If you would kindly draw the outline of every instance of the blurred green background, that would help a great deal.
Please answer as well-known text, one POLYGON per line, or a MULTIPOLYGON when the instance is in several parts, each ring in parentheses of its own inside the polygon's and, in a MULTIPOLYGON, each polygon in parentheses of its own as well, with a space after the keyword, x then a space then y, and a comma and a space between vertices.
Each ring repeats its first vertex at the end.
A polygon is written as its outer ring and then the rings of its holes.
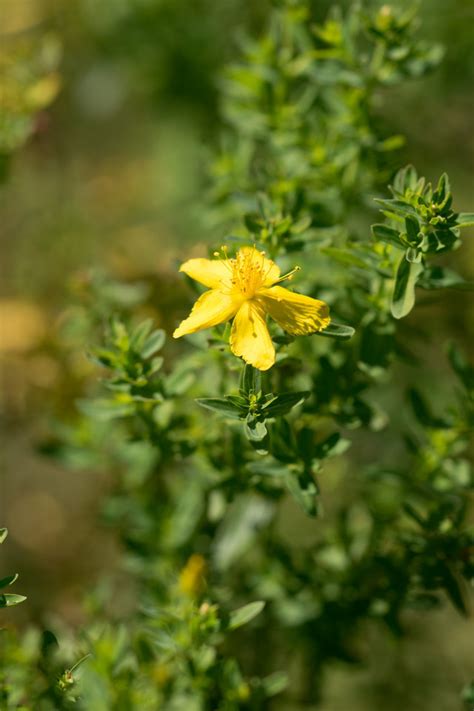
MULTIPOLYGON (((28 143, 14 155, 0 190, 1 240, 0 351, 2 382, 2 437, 1 524, 10 527, 9 544, 2 553, 1 569, 21 571, 21 592, 28 595, 28 603, 8 613, 12 625, 33 621, 47 625, 53 614, 77 626, 83 621, 82 600, 85 590, 103 569, 113 572, 118 553, 112 534, 97 523, 101 496, 111 484, 107 476, 95 470, 70 471, 40 455, 37 444, 48 434, 52 417, 70 418, 84 382, 97 377, 85 354, 87 347, 80 328, 68 329, 71 313, 79 319, 87 305, 87 286, 103 269, 121 280, 148 283, 152 296, 146 308, 158 324, 170 328, 187 297, 176 275, 176 264, 184 254, 201 253, 219 236, 208 233, 199 217, 200 202, 204 199, 206 164, 220 134, 219 80, 224 64, 238 56, 241 33, 258 32, 265 24, 271 2, 247 0, 0 0, 0 52, 11 57, 29 47, 32 56, 54 50, 61 58, 53 77, 61 84, 55 101, 35 117, 28 143)), ((379 94, 377 111, 391 132, 408 136, 398 163, 413 162, 421 173, 433 179, 445 170, 450 174, 457 210, 472 210, 474 151, 474 57, 472 0, 425 0, 421 3, 422 35, 445 44, 444 64, 431 76, 379 94)), ((409 638, 401 643, 370 629, 360 641, 369 663, 351 674, 343 667, 332 670, 326 709, 395 709, 400 705, 422 711, 432 696, 435 710, 457 708, 459 690, 468 679, 474 629, 448 610, 408 619, 409 638)), ((407 330, 419 322, 439 340, 455 335, 468 347, 473 334, 472 305, 468 292, 443 292, 442 305, 430 310, 430 329, 423 321, 423 308, 408 320, 407 330)), ((459 270, 468 278, 474 278, 474 244, 466 238, 459 270)), ((333 2, 314 2, 314 18, 322 18, 333 2)), ((443 365, 428 359, 428 365, 443 372, 443 365)))

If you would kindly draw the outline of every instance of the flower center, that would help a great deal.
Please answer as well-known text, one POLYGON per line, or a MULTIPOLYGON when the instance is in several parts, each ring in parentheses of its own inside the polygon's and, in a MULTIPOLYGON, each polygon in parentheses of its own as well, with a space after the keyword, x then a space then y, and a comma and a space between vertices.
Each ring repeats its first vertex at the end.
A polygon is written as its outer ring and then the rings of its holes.
POLYGON ((231 282, 234 289, 247 299, 253 298, 257 290, 262 287, 264 283, 269 270, 265 263, 264 253, 255 249, 251 251, 246 251, 240 250, 237 254, 235 258, 230 260, 232 272, 231 282))
POLYGON ((222 280, 222 290, 229 295, 239 296, 246 300, 252 299, 259 290, 265 286, 274 285, 286 280, 291 280, 293 276, 300 268, 296 267, 286 274, 269 280, 269 275, 276 266, 273 261, 266 258, 265 253, 255 248, 240 248, 234 258, 228 258, 227 249, 224 245, 219 252, 215 252, 213 256, 222 258, 228 272, 228 277, 222 280))

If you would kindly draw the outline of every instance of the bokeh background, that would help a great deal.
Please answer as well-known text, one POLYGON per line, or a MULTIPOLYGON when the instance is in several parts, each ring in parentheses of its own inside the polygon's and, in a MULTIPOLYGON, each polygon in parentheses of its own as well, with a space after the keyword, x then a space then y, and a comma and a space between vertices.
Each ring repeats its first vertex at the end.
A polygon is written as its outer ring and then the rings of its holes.
MULTIPOLYGON (((0 53, 34 62, 39 55, 48 67, 49 82, 41 90, 55 95, 54 101, 35 116, 28 141, 2 169, 5 177, 0 187, 0 365, 2 380, 2 477, 0 485, 0 524, 11 530, 0 568, 22 572, 19 591, 29 596, 28 603, 8 612, 10 621, 21 627, 30 623, 49 624, 54 617, 78 627, 84 619, 83 594, 104 571, 114 575, 119 554, 113 534, 100 523, 100 500, 110 486, 110 474, 86 461, 73 468, 46 456, 57 423, 73 420, 76 400, 97 376, 86 355, 95 288, 107 278, 111 304, 133 305, 137 290, 122 291, 112 280, 139 284, 148 295, 144 311, 168 330, 182 313, 188 297, 176 274, 176 265, 184 254, 199 253, 218 238, 199 217, 200 203, 204 199, 206 166, 220 132, 219 83, 224 64, 238 56, 241 34, 261 30, 269 13, 270 2, 249 0, 0 0, 0 53)), ((457 210, 473 210, 474 198, 474 53, 472 0, 425 0, 421 4, 422 34, 445 45, 445 61, 432 76, 379 95, 378 112, 391 131, 408 137, 398 163, 413 162, 420 173, 434 179, 444 170, 450 175, 457 210)), ((459 689, 465 684, 474 628, 448 610, 408 618, 408 639, 391 642, 377 630, 368 630, 361 642, 368 663, 359 669, 334 668, 330 677, 326 710, 397 708, 401 702, 421 711, 432 696, 435 710, 457 708, 459 689)), ((444 292, 438 306, 417 309, 405 327, 425 329, 429 368, 436 372, 442 393, 450 389, 449 380, 443 384, 444 364, 429 356, 429 331, 439 340, 454 336, 469 349, 474 329, 470 292, 444 292)), ((474 278, 473 232, 459 255, 448 258, 466 278, 474 278)), ((314 18, 322 18, 333 2, 314 2, 314 18)))

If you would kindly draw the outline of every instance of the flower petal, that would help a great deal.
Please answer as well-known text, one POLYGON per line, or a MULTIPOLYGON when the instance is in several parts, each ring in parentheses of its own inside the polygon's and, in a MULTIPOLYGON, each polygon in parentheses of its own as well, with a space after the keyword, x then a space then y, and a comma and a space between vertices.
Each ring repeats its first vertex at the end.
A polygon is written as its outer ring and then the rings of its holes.
POLYGON ((180 266, 180 271, 185 273, 193 279, 212 289, 217 289, 226 283, 230 283, 232 276, 232 269, 228 260, 222 259, 217 259, 213 260, 202 258, 195 258, 185 262, 180 266))
MULTIPOLYGON (((262 286, 270 286, 276 282, 280 276, 280 269, 276 263, 264 256, 264 253, 252 246, 247 246, 239 249, 237 256, 237 261, 241 260, 246 262, 249 267, 254 266, 255 271, 261 273, 263 281, 262 282, 262 286)), ((247 267, 249 271, 251 270, 247 267)))
POLYGON ((234 354, 241 357, 249 364, 262 371, 269 369, 275 363, 275 350, 266 325, 264 308, 257 302, 250 300, 242 304, 234 319, 230 340, 231 349, 234 354))
POLYGON ((173 338, 178 338, 184 335, 190 334, 203 329, 209 328, 226 321, 233 317, 240 305, 242 301, 234 299, 218 290, 211 290, 202 294, 196 302, 188 318, 182 321, 173 334, 173 338))
POLYGON ((303 335, 322 330, 330 324, 329 307, 325 302, 293 292, 279 286, 274 286, 268 289, 261 289, 258 293, 258 298, 269 315, 287 332, 293 335, 303 335))

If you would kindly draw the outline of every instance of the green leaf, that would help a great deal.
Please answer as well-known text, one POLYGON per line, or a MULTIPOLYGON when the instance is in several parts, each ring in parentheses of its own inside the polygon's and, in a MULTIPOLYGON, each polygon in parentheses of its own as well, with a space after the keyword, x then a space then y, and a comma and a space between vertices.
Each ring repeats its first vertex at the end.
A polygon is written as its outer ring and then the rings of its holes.
POLYGON ((403 194, 407 188, 413 189, 415 186, 418 179, 416 169, 410 164, 399 170, 395 176, 393 186, 394 190, 399 193, 403 194))
POLYGON ((308 516, 317 517, 318 509, 317 499, 319 492, 317 485, 313 478, 308 472, 304 472, 298 475, 293 472, 288 472, 285 477, 285 482, 289 491, 308 516))
POLYGON ((251 393, 258 393, 261 389, 261 372, 250 365, 246 364, 242 371, 240 383, 240 388, 241 392, 247 395, 251 393))
POLYGON ((450 184, 448 175, 445 173, 443 173, 440 178, 435 192, 433 196, 433 202, 439 205, 443 203, 450 194, 450 184))
POLYGON ((352 327, 347 325, 339 324, 331 321, 329 325, 324 329, 315 333, 314 335, 326 337, 342 339, 343 340, 350 339, 354 334, 356 330, 352 327))
POLYGON ((312 222, 312 218, 310 216, 306 216, 293 223, 291 227, 291 234, 300 234, 309 228, 312 222))
POLYGON ((231 403, 240 408, 243 412, 247 413, 249 408, 248 400, 240 396, 236 396, 230 395, 225 397, 225 401, 226 400, 231 403))
POLYGON ((177 395, 181 395, 195 382, 196 374, 185 367, 179 367, 165 379, 165 390, 168 395, 172 396, 177 395))
POLYGON ((243 419, 247 414, 247 410, 226 398, 199 398, 195 401, 201 406, 212 411, 233 419, 243 419))
POLYGON ((417 245, 420 241, 419 237, 420 227, 418 219, 412 216, 407 216, 405 219, 405 225, 408 241, 413 245, 417 245))
POLYGON ((27 599, 26 596, 15 594, 0 594, 0 608, 9 607, 14 606, 22 602, 27 599))
POLYGON ((151 318, 145 320, 136 327, 132 333, 130 339, 130 346, 134 351, 140 352, 144 342, 151 330, 153 326, 153 321, 151 318))
POLYGON ((462 585, 462 581, 453 570, 449 564, 446 564, 443 568, 443 581, 445 590, 452 602, 459 612, 465 616, 468 616, 468 608, 466 602, 466 592, 462 585))
POLYGON ((149 376, 153 375, 160 370, 164 362, 164 358, 160 356, 156 356, 151 360, 150 367, 147 371, 147 375, 149 376))
MULTIPOLYGON (((48 660, 58 651, 60 646, 57 638, 52 631, 46 629, 42 632, 41 637, 41 655, 43 659, 48 660)), ((77 668, 75 664, 73 668, 77 668)))
POLYGON ((410 401, 414 412, 419 422, 429 428, 448 428, 452 425, 445 420, 435 417, 431 412, 429 407, 419 392, 413 387, 409 392, 410 401))
POLYGON ((351 441, 341 437, 340 433, 334 432, 321 442, 317 444, 313 455, 318 459, 323 459, 339 455, 345 452, 351 445, 351 441))
POLYGON ((282 692, 288 685, 288 675, 284 672, 279 671, 272 674, 264 678, 261 683, 264 693, 267 698, 274 696, 282 692))
POLYGON ((413 308, 415 301, 415 286, 418 276, 423 272, 423 264, 415 262, 410 262, 406 259, 406 255, 403 255, 399 263, 396 276, 391 306, 391 312, 394 318, 400 319, 407 315, 413 308))
POLYGON ((254 461, 247 464, 247 470, 254 474, 261 476, 281 477, 288 473, 288 467, 285 465, 276 461, 254 461))
POLYGON ((474 289, 474 281, 468 281, 454 271, 450 269, 438 266, 426 268, 417 283, 420 287, 428 290, 433 289, 448 288, 466 290, 470 290, 474 289))
POLYGON ((12 574, 14 575, 7 576, 4 578, 0 580, 0 589, 1 589, 10 585, 14 583, 18 578, 18 574, 12 574))
POLYGON ((163 346, 165 342, 166 336, 164 331, 160 329, 161 330, 155 330, 146 340, 140 352, 141 357, 147 359, 156 352, 160 350, 163 346))
POLYGON ((120 359, 113 351, 109 351, 101 348, 98 348, 91 351, 88 357, 97 365, 108 368, 117 368, 120 364, 120 359))
POLYGON ((374 224, 371 228, 373 236, 378 240, 382 241, 391 245, 399 249, 404 249, 403 244, 400 237, 400 233, 395 229, 383 224, 374 224))
POLYGON ((99 398, 91 400, 80 400, 76 402, 79 410, 86 415, 94 419, 101 421, 107 421, 117 418, 131 416, 135 411, 135 407, 133 403, 124 403, 104 398, 99 398))
POLYGON ((464 687, 464 688, 462 692, 462 700, 466 703, 470 704, 474 704, 474 680, 464 687))
POLYGON ((424 237, 424 242, 423 251, 426 251, 439 253, 455 249, 460 242, 458 235, 451 229, 442 228, 434 230, 424 237))
POLYGON ((244 217, 244 222, 247 229, 251 234, 259 234, 263 226, 262 218, 257 214, 246 214, 244 217))
POLYGON ((274 505, 270 500, 253 494, 243 493, 230 504, 225 515, 217 529, 212 545, 211 553, 214 564, 218 570, 223 571, 227 570, 246 554, 254 545, 260 531, 268 526, 274 515, 275 511, 274 505))
POLYGON ((292 409, 303 402, 311 393, 307 391, 299 391, 301 392, 287 393, 283 393, 277 396, 270 402, 265 405, 261 408, 262 414, 269 417, 278 417, 286 414, 292 409))
POLYGON ((183 481, 182 491, 175 503, 167 518, 165 526, 161 534, 161 540, 162 544, 166 549, 175 550, 179 547, 185 545, 191 538, 197 527, 202 515, 204 508, 204 496, 201 484, 191 475, 186 482, 183 481))
POLYGON ((457 225, 460 227, 474 226, 474 213, 459 213, 457 216, 457 225))
POLYGON ((382 199, 376 198, 375 201, 383 207, 383 212, 387 213, 391 216, 404 218, 410 215, 417 218, 417 212, 415 208, 403 200, 391 199, 382 199))
POLYGON ((0 528, 0 544, 4 542, 8 535, 8 529, 6 528, 0 528))
POLYGON ((111 331, 111 335, 114 344, 120 351, 125 352, 130 348, 130 342, 129 335, 125 326, 122 322, 115 318, 114 317, 110 325, 111 331))
POLYGON ((474 367, 472 367, 465 356, 455 343, 450 343, 448 350, 448 356, 451 366, 456 374, 467 390, 474 389, 474 367))
POLYGON ((262 442, 268 434, 266 426, 264 422, 258 421, 254 419, 251 415, 247 420, 245 424, 245 433, 248 439, 252 442, 262 442))
POLYGON ((329 247, 321 248, 321 252, 330 257, 343 264, 351 265, 365 270, 370 267, 370 264, 357 255, 352 251, 348 249, 344 249, 329 247))
POLYGON ((228 629, 233 630, 246 624, 259 615, 265 606, 265 601, 255 601, 235 610, 231 612, 228 625, 228 629))
POLYGON ((392 151, 397 150, 405 145, 406 141, 405 136, 397 134, 391 136, 386 139, 379 142, 376 148, 381 151, 392 151))

